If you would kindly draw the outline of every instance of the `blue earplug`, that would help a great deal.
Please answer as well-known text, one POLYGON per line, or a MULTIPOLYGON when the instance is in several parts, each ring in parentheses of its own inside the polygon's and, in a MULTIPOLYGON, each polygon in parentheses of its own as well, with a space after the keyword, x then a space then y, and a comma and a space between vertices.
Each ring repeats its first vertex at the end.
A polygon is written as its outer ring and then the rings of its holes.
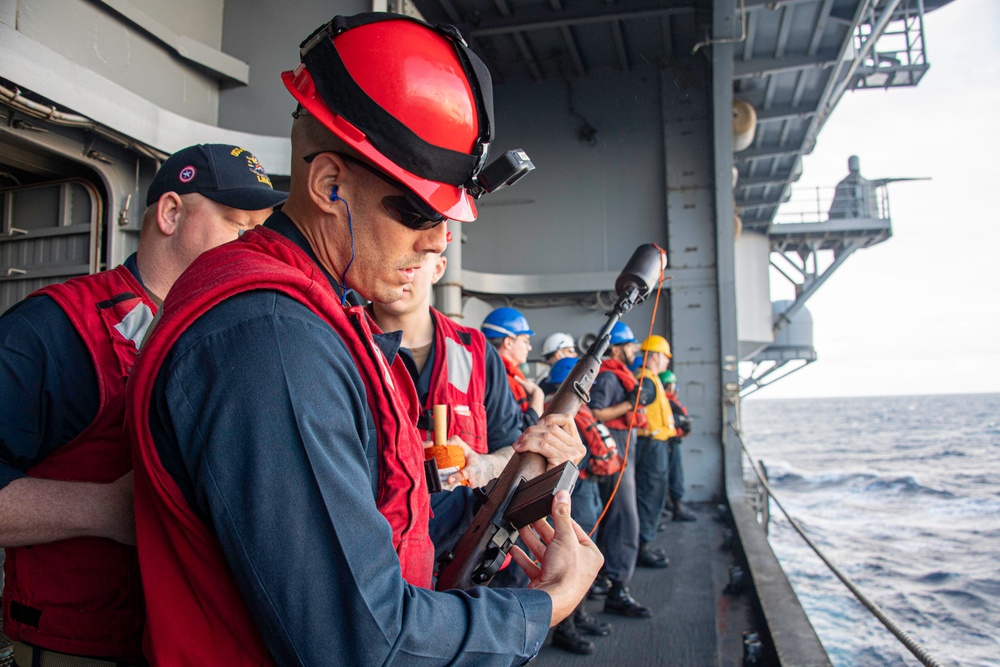
POLYGON ((335 202, 341 200, 338 194, 338 185, 333 185, 331 190, 330 201, 335 202))

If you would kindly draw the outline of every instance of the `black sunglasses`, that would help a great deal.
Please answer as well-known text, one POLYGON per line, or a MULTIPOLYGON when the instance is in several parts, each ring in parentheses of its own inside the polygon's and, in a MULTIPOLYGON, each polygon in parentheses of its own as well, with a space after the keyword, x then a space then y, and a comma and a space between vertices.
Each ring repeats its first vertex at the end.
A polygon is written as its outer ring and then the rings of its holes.
POLYGON ((338 155, 345 161, 356 165, 368 171, 380 179, 405 193, 404 195, 389 195, 382 198, 382 205, 386 210, 396 221, 413 230, 421 231, 433 228, 446 220, 445 216, 434 210, 403 184, 371 165, 349 155, 334 150, 326 150, 312 153, 303 158, 305 162, 310 163, 319 155, 325 153, 330 153, 338 155))

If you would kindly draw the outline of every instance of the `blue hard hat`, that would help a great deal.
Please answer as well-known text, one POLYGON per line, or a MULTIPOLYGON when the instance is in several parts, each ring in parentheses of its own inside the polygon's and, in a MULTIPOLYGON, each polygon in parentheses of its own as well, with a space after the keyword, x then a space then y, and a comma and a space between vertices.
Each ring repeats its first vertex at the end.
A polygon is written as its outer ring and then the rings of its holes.
POLYGON ((548 382, 557 385, 561 384, 566 378, 579 359, 575 357, 568 357, 559 360, 552 366, 548 378, 548 382))
POLYGON ((508 307, 502 307, 494 310, 486 317, 481 326, 481 330, 486 338, 500 338, 513 337, 525 334, 530 336, 535 333, 529 328, 527 320, 518 310, 508 307))
POLYGON ((629 326, 620 321, 613 326, 610 335, 610 345, 617 345, 629 343, 636 343, 638 342, 629 326))

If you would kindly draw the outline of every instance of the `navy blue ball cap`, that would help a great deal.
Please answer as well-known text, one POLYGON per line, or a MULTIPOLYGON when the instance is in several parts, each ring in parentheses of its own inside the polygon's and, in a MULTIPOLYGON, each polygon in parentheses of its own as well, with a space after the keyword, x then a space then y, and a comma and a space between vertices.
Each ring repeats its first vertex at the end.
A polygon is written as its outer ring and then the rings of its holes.
POLYGON ((273 189, 269 176, 255 156, 244 148, 221 144, 200 144, 179 150, 166 160, 155 175, 147 194, 146 206, 152 205, 168 192, 183 194, 198 193, 228 207, 252 211, 275 207, 287 199, 288 194, 273 189))

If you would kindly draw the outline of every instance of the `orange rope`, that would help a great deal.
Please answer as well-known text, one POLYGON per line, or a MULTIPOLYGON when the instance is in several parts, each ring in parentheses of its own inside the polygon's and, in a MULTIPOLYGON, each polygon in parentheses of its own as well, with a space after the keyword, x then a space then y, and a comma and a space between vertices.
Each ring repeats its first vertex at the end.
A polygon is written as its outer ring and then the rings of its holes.
MULTIPOLYGON (((617 493, 621 480, 629 461, 629 454, 633 427, 639 406, 639 391, 637 391, 634 405, 630 414, 628 436, 627 434, 621 471, 619 471, 615 486, 600 516, 588 536, 592 537, 606 514, 617 493)), ((662 284, 665 280, 663 263, 661 261, 661 271, 659 279, 647 336, 647 340, 653 333, 659 298, 661 292, 662 284)), ((640 375, 646 368, 647 355, 644 354, 640 375)), ((653 244, 660 252, 665 254, 664 250, 653 244)))

